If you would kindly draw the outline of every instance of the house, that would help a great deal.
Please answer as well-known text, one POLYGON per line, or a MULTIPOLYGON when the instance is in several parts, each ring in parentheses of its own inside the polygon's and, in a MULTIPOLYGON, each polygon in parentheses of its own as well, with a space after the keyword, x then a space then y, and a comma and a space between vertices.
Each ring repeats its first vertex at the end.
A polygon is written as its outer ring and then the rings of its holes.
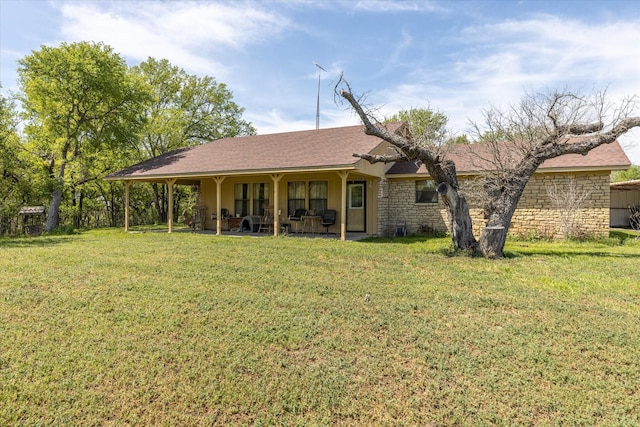
MULTIPOLYGON (((311 225, 318 214, 330 208, 338 212, 336 223, 327 229, 345 239, 347 233, 354 232, 380 236, 392 235, 398 222, 405 223, 410 233, 426 229, 446 231, 448 224, 444 207, 424 166, 416 162, 380 163, 373 164, 354 156, 354 153, 380 155, 392 152, 389 143, 364 133, 362 125, 355 126, 219 139, 204 145, 178 149, 106 176, 107 180, 123 180, 126 184, 125 229, 128 229, 129 189, 133 183, 154 182, 168 184, 170 205, 174 185, 198 186, 199 192, 198 210, 205 212, 202 227, 220 233, 226 224, 223 212, 237 218, 263 215, 266 206, 273 210, 273 234, 280 234, 282 224, 290 222, 288 218, 300 207, 312 212, 311 225)), ((527 187, 513 219, 510 231, 518 233, 554 233, 558 220, 548 200, 545 187, 549 182, 571 176, 581 188, 588 188, 590 193, 582 219, 586 232, 603 233, 609 227, 609 177, 612 170, 628 169, 630 162, 617 142, 599 147, 586 155, 568 155, 545 162, 538 170, 527 187)), ((483 172, 483 166, 477 164, 469 146, 461 145, 451 150, 447 156, 456 162, 461 185, 483 172)), ((475 230, 483 227, 483 208, 471 205, 475 230)), ((386 126, 394 132, 407 131, 404 123, 394 123, 386 126)), ((167 227, 172 230, 174 218, 170 215, 167 227)), ((230 219, 234 227, 239 219, 230 219)))

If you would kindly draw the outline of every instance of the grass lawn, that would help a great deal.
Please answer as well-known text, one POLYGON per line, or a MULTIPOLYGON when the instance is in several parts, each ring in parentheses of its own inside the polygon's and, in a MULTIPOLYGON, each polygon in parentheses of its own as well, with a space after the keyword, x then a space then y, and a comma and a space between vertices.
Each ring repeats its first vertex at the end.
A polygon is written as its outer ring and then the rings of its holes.
POLYGON ((125 233, 121 230, 100 230, 75 235, 0 240, 0 426, 71 425, 189 425, 390 425, 425 426, 456 425, 640 425, 640 242, 563 243, 509 241, 505 259, 496 261, 448 255, 449 239, 410 238, 348 242, 321 239, 225 237, 187 233, 125 233))

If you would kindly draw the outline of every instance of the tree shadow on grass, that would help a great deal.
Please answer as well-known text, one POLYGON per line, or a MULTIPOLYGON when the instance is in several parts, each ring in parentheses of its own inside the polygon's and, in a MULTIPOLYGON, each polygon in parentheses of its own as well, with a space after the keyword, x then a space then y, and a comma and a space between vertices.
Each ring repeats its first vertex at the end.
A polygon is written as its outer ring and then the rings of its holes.
MULTIPOLYGON (((605 257, 616 258, 640 258, 640 241, 638 244, 638 251, 633 253, 622 253, 600 249, 591 250, 573 247, 568 247, 564 248, 560 245, 550 248, 543 243, 529 242, 525 241, 519 242, 512 241, 504 251, 504 258, 507 259, 530 256, 544 256, 557 257, 580 256, 605 257), (524 248, 519 252, 518 247, 524 248)), ((473 256, 466 252, 454 250, 448 237, 419 236, 408 236, 406 237, 369 237, 361 240, 358 242, 371 243, 400 244, 407 245, 434 242, 434 247, 429 249, 433 252, 449 257, 457 257, 464 258, 473 256), (442 241, 443 245, 439 246, 437 240, 442 241), (444 245, 443 239, 447 240, 447 244, 444 245)), ((610 244, 612 249, 624 244, 628 240, 633 242, 634 236, 626 234, 618 236, 612 232, 610 244)), ((588 245, 588 242, 584 242, 583 245, 588 245)))
POLYGON ((550 250, 541 248, 540 250, 534 249, 520 252, 512 249, 504 251, 504 258, 514 258, 530 256, 566 257, 577 256, 585 256, 609 258, 640 258, 640 250, 636 253, 621 253, 602 251, 574 250, 550 250))

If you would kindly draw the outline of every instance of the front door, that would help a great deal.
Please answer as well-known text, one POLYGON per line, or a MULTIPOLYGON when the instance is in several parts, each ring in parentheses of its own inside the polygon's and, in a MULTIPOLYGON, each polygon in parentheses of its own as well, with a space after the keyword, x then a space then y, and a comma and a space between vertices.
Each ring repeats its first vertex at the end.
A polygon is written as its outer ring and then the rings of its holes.
POLYGON ((347 231, 354 232, 362 232, 366 231, 365 224, 365 208, 366 204, 365 195, 365 182, 352 182, 347 184, 347 231))

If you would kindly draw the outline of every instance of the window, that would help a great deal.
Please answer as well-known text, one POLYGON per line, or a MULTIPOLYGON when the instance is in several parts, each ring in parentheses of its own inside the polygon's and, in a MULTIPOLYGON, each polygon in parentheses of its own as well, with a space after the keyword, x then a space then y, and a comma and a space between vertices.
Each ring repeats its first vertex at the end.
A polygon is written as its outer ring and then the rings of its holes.
POLYGON ((240 214, 240 216, 245 216, 249 214, 249 184, 235 184, 234 189, 234 200, 235 198, 234 206, 235 210, 234 211, 235 215, 240 214))
POLYGON ((364 192, 365 188, 364 184, 360 183, 355 183, 350 185, 350 189, 348 195, 348 205, 350 209, 360 209, 364 208, 364 192))
POLYGON ((305 191, 306 189, 305 182, 288 182, 288 207, 288 215, 293 215, 296 209, 305 209, 305 191))
POLYGON ((254 183, 253 188, 253 215, 264 215, 264 208, 270 204, 270 183, 254 183))
POLYGON ((327 203, 328 185, 327 181, 310 181, 309 184, 309 210, 313 211, 318 215, 322 214, 327 208, 327 203))
POLYGON ((438 203, 438 194, 434 182, 430 180, 421 180, 415 182, 415 203, 438 203))

